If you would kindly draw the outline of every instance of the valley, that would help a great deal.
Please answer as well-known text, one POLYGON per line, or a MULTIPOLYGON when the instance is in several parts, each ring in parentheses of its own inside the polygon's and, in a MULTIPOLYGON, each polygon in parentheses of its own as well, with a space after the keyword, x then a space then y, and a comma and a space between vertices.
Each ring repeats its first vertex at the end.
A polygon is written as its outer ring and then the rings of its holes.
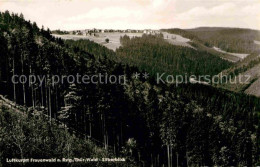
MULTIPOLYGON (((127 161, 119 163, 107 163, 78 164, 64 163, 63 166, 127 166, 131 167, 144 166, 198 166, 257 166, 259 162, 259 139, 260 99, 256 97, 258 93, 259 73, 259 50, 252 40, 260 40, 254 36, 259 32, 244 29, 204 28, 185 30, 177 29, 161 30, 164 34, 143 34, 105 33, 94 37, 74 35, 53 35, 48 28, 39 28, 36 23, 24 19, 23 15, 11 14, 7 11, 0 13, 0 96, 2 100, 0 104, 0 166, 8 166, 6 158, 63 158, 67 160, 83 157, 108 158, 122 157, 127 161), (234 90, 234 85, 209 85, 203 82, 172 85, 162 83, 156 84, 154 76, 158 73, 165 73, 174 76, 184 76, 217 75, 222 72, 233 78, 240 74, 250 74, 253 78, 249 84, 234 90), (90 83, 86 84, 74 81, 57 82, 53 85, 49 76, 73 76, 82 75, 101 74, 116 75, 126 75, 127 83, 90 83), (47 80, 41 84, 37 83, 25 82, 14 83, 12 79, 14 75, 28 77, 33 75, 40 76, 47 76, 47 80), (148 79, 142 76, 134 78, 133 74, 146 72, 150 74, 148 79), (250 54, 243 59, 227 53, 250 54), (221 52, 213 49, 214 46, 221 48, 221 52), (225 60, 229 58, 236 60, 232 62, 225 60)), ((21 167, 25 164, 16 164, 21 167)))
POLYGON ((230 55, 235 56, 239 58, 241 60, 247 57, 249 54, 234 53, 223 51, 222 49, 215 47, 213 47, 213 49, 221 53, 227 54, 230 55))

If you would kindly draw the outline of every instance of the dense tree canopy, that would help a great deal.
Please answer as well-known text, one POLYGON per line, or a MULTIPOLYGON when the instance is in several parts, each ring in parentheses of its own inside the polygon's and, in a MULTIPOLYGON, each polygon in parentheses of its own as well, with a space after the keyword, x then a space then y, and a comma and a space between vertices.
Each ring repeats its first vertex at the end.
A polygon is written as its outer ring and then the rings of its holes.
POLYGON ((255 43, 255 41, 260 41, 260 32, 256 30, 247 29, 233 28, 212 28, 202 27, 200 28, 183 30, 179 29, 166 29, 162 31, 166 31, 170 33, 174 33, 179 34, 194 41, 198 41, 206 46, 211 47, 215 46, 220 48, 228 52, 241 53, 246 53, 250 54, 251 53, 260 52, 260 48, 258 44, 255 43))
MULTIPOLYGON (((181 47, 176 47, 164 42, 160 36, 144 36, 140 38, 122 39, 123 45, 116 53, 90 41, 65 41, 52 37, 49 30, 37 28, 36 23, 31 23, 16 15, 6 12, 0 14, 0 75, 0 93, 4 95, 18 105, 29 107, 48 117, 48 119, 28 119, 29 115, 24 117, 19 117, 9 111, 2 110, 0 122, 1 129, 0 141, 11 142, 10 146, 0 145, 0 152, 1 162, 5 156, 28 157, 32 155, 45 156, 60 156, 66 154, 60 150, 61 143, 82 143, 83 151, 77 147, 66 157, 96 155, 90 147, 95 147, 86 141, 86 137, 99 142, 104 149, 117 156, 124 156, 135 165, 156 166, 164 165, 173 166, 177 163, 181 166, 200 166, 204 165, 233 166, 254 166, 259 164, 259 121, 260 103, 258 98, 230 92, 203 85, 184 84, 177 87, 173 85, 155 84, 153 80, 133 79, 131 75, 142 70, 152 73, 165 71, 176 74, 215 74, 229 66, 228 62, 207 53, 181 47), (82 75, 89 74, 105 73, 118 75, 125 74, 128 80, 127 84, 106 84, 60 83, 53 85, 48 78, 42 83, 13 84, 12 75, 42 75, 46 76, 59 75, 74 75, 78 73, 82 75), (31 144, 26 147, 22 154, 12 138, 6 138, 1 134, 8 134, 17 137, 4 128, 16 128, 20 144, 24 146, 34 138, 30 135, 38 134, 40 139, 36 141, 38 151, 30 152, 31 144), (55 132, 57 127, 52 119, 62 121, 63 125, 74 129, 83 136, 76 138, 68 131, 55 132), (42 140, 41 135, 45 135, 50 143, 46 143, 43 148, 39 146, 42 140), (37 128, 46 127, 39 135, 37 128), (35 120, 39 120, 38 124, 33 126, 35 120), (29 129, 27 133, 21 126, 29 129), (29 137, 23 134, 28 133, 29 137)), ((103 150, 101 156, 105 156, 103 150)))

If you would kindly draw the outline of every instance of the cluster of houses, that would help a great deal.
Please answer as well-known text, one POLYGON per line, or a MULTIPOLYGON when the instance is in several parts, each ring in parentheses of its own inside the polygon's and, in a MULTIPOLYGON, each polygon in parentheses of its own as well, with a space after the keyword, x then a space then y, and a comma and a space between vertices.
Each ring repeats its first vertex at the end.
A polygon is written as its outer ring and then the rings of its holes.
POLYGON ((115 32, 122 33, 139 33, 150 34, 154 34, 159 33, 159 30, 153 30, 149 29, 141 30, 132 30, 134 29, 121 30, 105 29, 94 29, 96 28, 92 29, 79 30, 68 32, 71 34, 75 35, 92 36, 96 36, 97 33, 111 33, 115 32))

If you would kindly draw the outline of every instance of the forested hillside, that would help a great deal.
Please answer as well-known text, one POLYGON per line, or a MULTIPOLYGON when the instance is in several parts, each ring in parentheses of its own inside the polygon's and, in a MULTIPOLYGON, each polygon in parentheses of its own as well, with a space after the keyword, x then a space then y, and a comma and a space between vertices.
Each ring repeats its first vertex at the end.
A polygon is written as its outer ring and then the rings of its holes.
MULTIPOLYGON (((147 96, 147 88, 143 87, 141 93, 139 93, 140 97, 136 97, 135 103, 141 108, 147 104, 138 104, 138 101, 145 101, 149 96, 154 103, 148 105, 154 106, 151 109, 147 108, 147 110, 151 110, 149 114, 152 118, 145 118, 153 122, 161 122, 160 126, 153 125, 152 128, 157 134, 160 134, 164 142, 158 145, 164 145, 164 148, 169 150, 173 149, 173 153, 172 157, 173 167, 177 163, 176 158, 181 157, 181 161, 185 161, 186 153, 182 152, 185 145, 187 148, 187 138, 186 129, 190 133, 194 133, 193 136, 188 137, 190 141, 192 141, 191 147, 195 145, 199 148, 192 148, 193 152, 189 159, 189 165, 200 164, 212 164, 213 155, 218 153, 213 149, 223 152, 216 155, 214 164, 223 164, 227 155, 224 155, 229 144, 238 144, 238 141, 231 142, 231 134, 224 137, 227 132, 236 126, 235 129, 241 129, 237 125, 245 121, 243 118, 252 111, 252 113, 256 119, 254 125, 258 124, 258 120, 257 116, 259 112, 259 100, 253 97, 249 97, 242 94, 235 94, 231 92, 216 89, 211 87, 199 85, 183 85, 176 88, 173 87, 169 88, 164 85, 155 86, 153 91, 149 91, 147 96), (219 149, 214 146, 218 139, 214 141, 213 136, 219 134, 224 134, 219 139, 221 140, 219 149), (156 90, 157 97, 160 102, 158 107, 156 100, 153 100, 155 95, 149 95, 156 90), (240 117, 240 123, 234 123, 234 117, 240 117), (179 153, 175 147, 182 147, 178 150, 183 153, 179 153), (194 113, 194 112, 203 114, 200 116, 194 113), (218 133, 215 128, 221 128, 218 133), (187 109, 184 104, 189 103, 187 109), (172 127, 181 128, 177 130, 172 127), (191 113, 185 112, 188 109, 191 113), (257 107, 252 110, 252 106, 257 107), (204 142, 208 144, 202 146, 204 142), (200 137, 196 139, 195 135, 200 137), (201 122, 197 124, 199 119, 201 122), (191 132, 193 128, 195 132, 191 132), (203 142, 199 144, 195 142, 203 142), (176 121, 180 119, 183 121, 176 121), (171 136, 174 134, 178 136, 171 136), (223 144, 226 145, 222 148, 223 144), (189 107, 193 108, 189 110, 189 107), (192 116, 189 114, 193 113, 192 116), (225 130, 224 125, 227 129, 225 130), (224 144, 227 140, 228 142, 224 144), (198 158, 201 160, 196 160, 198 158)), ((102 46, 87 40, 80 40, 76 41, 68 40, 64 42, 69 46, 78 46, 83 49, 88 50, 94 54, 100 55, 100 51, 106 51, 113 59, 116 55, 111 53, 111 51, 102 46), (94 46, 99 49, 90 50, 94 46)), ((241 139, 236 132, 231 132, 235 136, 241 139)), ((134 89, 139 87, 133 85, 132 92, 134 89)), ((187 162, 185 162, 182 165, 186 166, 187 162)), ((129 64, 134 65, 129 60, 129 64)), ((240 155, 242 150, 238 150, 240 155)), ((141 86, 142 84, 138 83, 137 85, 141 86)), ((258 136, 258 132, 254 135, 258 136)), ((137 91, 140 92, 140 87, 137 91)), ((258 146, 255 147, 258 151, 258 146)), ((163 153, 166 157, 166 152, 163 153)), ((153 150, 157 148, 155 146, 153 150)), ((145 112, 141 110, 140 112, 145 112)))
POLYGON ((176 46, 170 44, 163 39, 162 35, 144 35, 141 37, 135 37, 131 39, 129 37, 125 36, 121 38, 121 42, 122 46, 116 52, 117 57, 123 62, 127 64, 135 65, 141 69, 150 72, 150 74, 154 74, 157 72, 166 72, 170 74, 177 75, 182 75, 186 74, 191 75, 212 75, 217 74, 224 69, 230 67, 231 63, 228 62, 218 57, 207 52, 200 51, 186 47, 176 46))
MULTIPOLYGON (((233 28, 221 28, 200 27, 202 28, 188 29, 184 30, 180 29, 174 29, 162 30, 170 33, 179 34, 183 36, 192 40, 191 45, 199 49, 205 50, 211 53, 218 52, 212 48, 214 47, 218 47, 225 51, 236 53, 245 53, 249 54, 246 58, 242 59, 238 57, 227 54, 220 54, 219 56, 235 63, 227 69, 223 70, 221 73, 224 77, 228 76, 228 80, 231 80, 233 83, 228 82, 227 84, 226 82, 216 85, 216 86, 237 92, 242 92, 253 95, 259 97, 260 95, 260 59, 260 46, 258 42, 260 39, 260 31, 247 29, 233 28), (239 77, 246 75, 251 77, 248 83, 243 83, 239 82, 239 77)), ((247 78, 243 76, 242 81, 244 82, 247 78)))
POLYGON ((162 31, 166 31, 170 33, 174 33, 179 34, 196 42, 197 41, 204 44, 206 46, 211 47, 215 46, 220 48, 228 52, 243 53, 247 53, 249 54, 260 51, 260 45, 255 43, 255 41, 260 41, 260 31, 248 29, 230 28, 217 28, 201 27, 203 28, 189 29, 184 29, 186 30, 178 29, 170 29, 164 30, 162 31))
POLYGON ((148 72, 152 75, 156 75, 156 73, 163 73, 165 72, 172 75, 183 75, 187 74, 188 76, 193 75, 215 75, 231 66, 232 63, 222 59, 219 57, 206 51, 200 51, 186 47, 179 46, 175 46, 171 44, 164 40, 162 34, 152 35, 145 35, 145 34, 141 37, 134 37, 131 39, 126 35, 120 38, 121 44, 122 46, 114 52, 109 50, 105 47, 97 47, 98 44, 92 42, 88 40, 79 40, 75 41, 71 40, 66 40, 67 45, 74 45, 97 56, 101 56, 106 50, 108 58, 120 63, 126 64, 131 66, 135 66, 139 68, 139 70, 144 70, 148 72))
MULTIPOLYGON (((243 93, 254 95, 258 97, 260 96, 260 59, 259 55, 260 53, 254 53, 256 54, 252 54, 246 58, 242 61, 237 63, 232 67, 222 71, 222 75, 227 76, 228 76, 229 80, 231 80, 233 84, 228 83, 224 83, 216 86, 220 87, 237 92, 245 92, 243 93), (242 85, 239 81, 238 83, 240 75, 241 76, 250 76, 250 78, 247 83, 243 84, 242 85)), ((242 77, 242 81, 246 81, 247 77, 242 77)))
MULTIPOLYGON (((217 57, 188 49, 175 47, 162 42, 160 37, 147 36, 132 39, 125 44, 115 53, 101 46, 88 41, 84 45, 74 41, 66 42, 60 39, 53 38, 48 30, 38 28, 36 24, 24 20, 22 16, 5 12, 0 14, 0 57, 0 94, 4 95, 18 105, 26 106, 55 120, 59 120, 69 128, 73 128, 78 132, 87 135, 89 139, 100 141, 103 148, 100 152, 100 156, 105 156, 106 150, 113 155, 126 158, 128 162, 122 165, 134 164, 132 166, 206 166, 252 166, 259 165, 259 122, 260 102, 257 98, 214 88, 209 86, 185 84, 178 87, 154 83, 152 78, 148 80, 131 78, 133 74, 142 70, 154 73, 163 69, 170 73, 184 73, 205 74, 214 74, 228 67, 229 63, 217 57), (125 74, 128 80, 127 84, 75 83, 64 82, 52 85, 49 78, 42 84, 36 83, 32 84, 12 83, 12 75, 39 76, 90 74, 104 73, 118 75, 125 74), (141 60, 147 63, 142 64, 141 60), (184 50, 180 55, 180 50, 184 50), (117 58, 112 57, 114 54, 117 58)), ((84 137, 74 138, 71 132, 61 127, 62 131, 56 134, 57 125, 49 119, 31 118, 28 110, 23 117, 2 108, 1 112, 0 125, 1 129, 10 128, 17 128, 17 132, 13 136, 28 134, 22 137, 19 143, 29 149, 38 151, 20 153, 14 138, 6 138, 0 134, 0 140, 11 144, 7 145, 0 145, 1 161, 5 166, 4 158, 14 156, 18 158, 35 156, 46 157, 64 156, 63 149, 58 149, 61 139, 64 143, 71 138, 81 143, 85 151, 77 150, 77 144, 73 153, 65 156, 69 158, 88 156, 95 156, 92 147, 84 137), (49 141, 42 149, 40 144, 33 149, 31 145, 26 145, 37 133, 37 127, 47 127, 42 132, 46 132, 40 141, 49 141), (8 127, 7 122, 12 124, 8 127), (37 124, 33 123, 37 120, 37 124)), ((107 164, 100 164, 100 166, 107 166, 107 164)))
MULTIPOLYGON (((30 107, 30 111, 37 110, 43 114, 52 117, 56 120, 62 120, 65 125, 72 129, 78 130, 76 136, 71 131, 67 131, 66 128, 57 127, 56 123, 46 118, 36 117, 29 115, 21 116, 23 113, 15 113, 11 110, 3 108, 1 111, 0 126, 1 128, 0 141, 2 141, 0 145, 0 157, 1 161, 0 165, 6 166, 5 158, 89 158, 98 157, 103 158, 116 157, 112 148, 108 148, 101 139, 99 144, 102 148, 98 148, 95 143, 91 143, 92 140, 99 141, 92 137, 97 134, 100 136, 103 129, 99 129, 101 126, 97 120, 96 130, 93 126, 93 136, 90 132, 86 133, 86 120, 90 121, 91 118, 89 112, 92 108, 87 109, 87 104, 81 109, 81 103, 77 102, 70 104, 75 107, 65 113, 63 112, 70 107, 65 105, 65 97, 76 99, 76 95, 71 97, 65 96, 71 93, 74 86, 67 83, 58 85, 51 85, 49 77, 42 86, 38 83, 32 84, 28 83, 24 84, 14 84, 11 80, 12 75, 24 75, 28 77, 31 75, 49 76, 63 74, 63 75, 74 74, 77 72, 94 72, 96 70, 102 70, 102 64, 91 55, 76 48, 71 51, 66 49, 63 45, 63 41, 53 38, 50 34, 49 30, 39 29, 36 24, 24 20, 22 15, 11 14, 8 12, 0 14, 0 21, 1 25, 0 30, 0 50, 1 54, 0 65, 0 94, 6 95, 10 99, 12 99, 15 104, 30 107), (83 119, 76 121, 76 117, 81 117, 85 114, 83 127, 83 119), (38 134, 39 127, 42 133, 38 134), (68 123, 71 118, 73 123, 68 123), (77 106, 81 110, 75 110, 77 106), (84 134, 84 136, 78 136, 78 134, 84 134), (9 137, 9 133, 14 133, 10 136, 9 137), (67 145, 68 147, 63 149, 67 145)), ((95 85, 88 85, 89 92, 82 98, 82 102, 88 100, 85 98, 91 99, 88 103, 96 103, 94 96, 102 101, 102 97, 95 96, 99 94, 94 91, 100 90, 105 88, 96 88, 95 85)), ((81 92, 88 91, 86 87, 80 88, 81 92)), ((106 69, 113 70, 117 68, 116 66, 106 69)), ((101 115, 97 109, 95 109, 97 114, 101 115)), ((117 156, 124 155, 120 152, 117 156)), ((31 113, 24 111, 24 114, 31 113)), ((109 165, 113 166, 116 165, 112 163, 109 165)), ((105 166, 102 163, 98 165, 105 166)), ((100 115, 97 119, 101 119, 100 115)), ((126 149, 125 154, 128 153, 126 149)))
MULTIPOLYGON (((80 152, 80 157, 94 157, 102 159, 104 157, 113 157, 113 155, 103 148, 96 145, 96 143, 77 136, 79 134, 73 134, 67 129, 58 124, 54 120, 50 125, 48 117, 44 117, 43 115, 31 112, 25 113, 25 111, 15 109, 11 109, 4 106, 0 105, 0 128, 0 137, 1 141, 0 146, 0 166, 6 167, 9 166, 14 166, 14 163, 5 163, 6 158, 32 158, 38 159, 58 158, 60 159, 65 158, 78 157, 80 152)), ((39 164, 36 166, 72 166, 67 163, 63 162, 64 163, 55 163, 47 165, 39 164)), ((91 165, 104 166, 100 163, 93 162, 88 164, 91 165)), ((38 163, 34 163, 32 164, 28 164, 25 166, 34 166, 38 163)), ((112 166, 116 165, 115 163, 111 163, 106 166, 112 166)), ((84 163, 77 163, 76 167, 77 166, 84 165, 84 163)), ((19 164, 18 166, 24 166, 26 165, 19 164)))

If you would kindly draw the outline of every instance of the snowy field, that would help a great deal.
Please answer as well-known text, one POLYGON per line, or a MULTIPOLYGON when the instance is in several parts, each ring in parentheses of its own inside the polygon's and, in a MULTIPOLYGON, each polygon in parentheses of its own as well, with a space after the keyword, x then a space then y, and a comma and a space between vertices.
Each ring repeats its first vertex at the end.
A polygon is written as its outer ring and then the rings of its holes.
POLYGON ((230 55, 235 56, 242 59, 246 58, 249 54, 235 53, 227 52, 219 48, 215 47, 213 47, 213 49, 221 53, 229 54, 230 55))
POLYGON ((258 41, 254 40, 254 43, 258 45, 260 45, 260 41, 258 41))
MULTIPOLYGON (((130 37, 130 38, 135 37, 140 37, 144 34, 142 33, 120 33, 117 32, 113 33, 96 33, 96 36, 88 36, 90 35, 85 36, 81 35, 61 35, 53 34, 53 36, 58 37, 64 39, 80 40, 81 39, 88 39, 104 46, 114 51, 121 46, 120 41, 120 37, 126 35, 130 37), (108 44, 105 40, 108 38, 109 39, 109 43, 108 44)), ((162 32, 163 35, 165 40, 171 44, 173 45, 184 46, 189 47, 194 49, 188 42, 192 41, 179 35, 175 34, 171 34, 166 32, 162 32)))
POLYGON ((110 49, 115 51, 115 50, 121 46, 120 41, 120 37, 126 35, 130 37, 130 38, 135 37, 140 37, 144 34, 142 33, 120 33, 114 32, 116 33, 96 33, 96 36, 92 36, 74 35, 61 35, 53 34, 53 36, 58 37, 64 39, 80 40, 81 39, 88 39, 104 46, 105 46, 110 49), (105 40, 108 38, 109 39, 109 43, 108 44, 105 40))
POLYGON ((192 41, 191 40, 187 38, 185 38, 181 36, 176 34, 172 34, 165 32, 161 33, 163 34, 165 40, 169 42, 171 44, 180 46, 184 46, 189 47, 194 49, 196 49, 192 47, 188 42, 192 41))

